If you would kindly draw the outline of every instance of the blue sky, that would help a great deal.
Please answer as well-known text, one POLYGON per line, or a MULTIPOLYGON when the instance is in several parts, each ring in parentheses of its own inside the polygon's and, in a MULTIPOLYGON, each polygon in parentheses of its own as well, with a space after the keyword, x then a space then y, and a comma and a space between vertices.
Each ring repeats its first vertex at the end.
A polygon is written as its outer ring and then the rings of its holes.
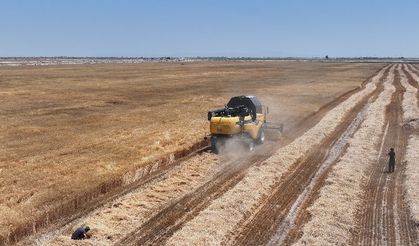
POLYGON ((419 1, 415 0, 392 1, 388 0, 316 0, 261 1, 235 0, 122 0, 118 1, 102 0, 0 0, 0 56, 202 56, 325 56, 394 56, 419 57, 419 1))

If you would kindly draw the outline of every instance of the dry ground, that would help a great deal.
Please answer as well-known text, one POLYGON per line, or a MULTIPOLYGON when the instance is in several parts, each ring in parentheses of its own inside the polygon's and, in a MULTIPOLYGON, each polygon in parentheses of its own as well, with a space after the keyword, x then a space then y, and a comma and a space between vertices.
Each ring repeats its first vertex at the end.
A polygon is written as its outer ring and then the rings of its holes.
MULTIPOLYGON (((242 179, 233 187, 212 201, 163 241, 170 245, 288 245, 294 243, 301 245, 418 245, 418 225, 415 211, 419 201, 415 195, 419 189, 415 186, 417 174, 415 155, 411 150, 419 147, 415 141, 407 141, 409 136, 414 137, 417 133, 415 126, 419 116, 410 110, 417 112, 417 101, 411 99, 406 86, 401 82, 402 72, 406 65, 393 64, 384 68, 360 89, 347 98, 341 98, 336 106, 328 111, 318 123, 292 142, 280 148, 269 158, 250 167, 242 179), (387 152, 393 146, 397 154, 396 163, 396 170, 393 174, 386 171, 388 158, 387 152)), ((145 241, 140 238, 132 238, 131 242, 150 245, 159 240, 145 241)), ((418 80, 409 80, 412 86, 417 85, 418 80)))
MULTIPOLYGON (((0 237, 7 242, 10 233, 34 222, 45 223, 44 213, 51 210, 60 211, 60 204, 90 191, 103 189, 103 183, 121 176, 132 170, 148 165, 174 152, 190 148, 207 134, 206 111, 211 108, 221 106, 234 94, 253 94, 258 96, 271 107, 271 120, 283 122, 287 129, 335 98, 357 87, 381 68, 384 64, 331 63, 309 62, 197 62, 184 64, 176 63, 81 65, 34 67, 0 67, 0 237)), ((63 217, 71 210, 63 208, 63 217)), ((132 181, 127 182, 115 185, 123 186, 132 181)), ((18 237, 28 232, 10 236, 18 237)), ((83 197, 94 201, 95 197, 83 197)), ((104 192, 112 190, 108 186, 104 192)), ((75 208, 83 206, 75 204, 75 208)))

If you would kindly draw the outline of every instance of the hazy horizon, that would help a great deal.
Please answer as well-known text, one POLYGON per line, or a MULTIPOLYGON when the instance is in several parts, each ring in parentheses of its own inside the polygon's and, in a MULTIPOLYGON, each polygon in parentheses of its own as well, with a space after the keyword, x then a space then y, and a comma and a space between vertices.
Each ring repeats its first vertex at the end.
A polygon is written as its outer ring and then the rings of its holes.
MULTIPOLYGON (((321 57, 320 56, 316 57, 292 56, 282 56, 284 57, 276 56, 0 56, 0 58, 11 58, 9 59, 16 58, 46 58, 61 59, 59 58, 68 59, 74 59, 93 58, 104 59, 108 58, 113 59, 151 59, 172 58, 174 59, 179 58, 204 59, 213 58, 215 59, 220 58, 233 59, 237 58, 248 59, 265 59, 263 58, 270 59, 326 59, 325 56, 321 57)), ((328 59, 419 59, 419 57, 389 57, 391 56, 383 57, 366 56, 350 57, 334 57, 328 56, 327 60, 328 59)))

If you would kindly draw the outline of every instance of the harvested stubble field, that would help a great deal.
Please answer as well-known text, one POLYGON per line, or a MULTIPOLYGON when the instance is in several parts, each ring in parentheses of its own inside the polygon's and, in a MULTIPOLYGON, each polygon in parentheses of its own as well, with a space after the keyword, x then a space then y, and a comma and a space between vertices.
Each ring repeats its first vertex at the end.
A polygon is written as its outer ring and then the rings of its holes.
MULTIPOLYGON (((327 159, 328 151, 351 124, 353 117, 366 105, 371 103, 372 112, 379 114, 386 106, 379 101, 387 91, 383 76, 389 76, 390 84, 402 69, 379 64, 303 62, 196 62, 184 64, 176 63, 79 65, 63 65, 40 67, 0 67, 0 128, 0 173, 1 177, 0 220, 0 243, 10 243, 34 233, 21 244, 71 244, 67 236, 76 226, 86 223, 94 228, 92 240, 84 242, 92 245, 103 244, 155 243, 184 244, 239 243, 253 233, 255 241, 266 242, 277 237, 276 229, 281 223, 280 218, 298 204, 296 220, 287 230, 291 236, 285 237, 287 243, 296 241, 301 235, 298 230, 308 234, 301 223, 307 221, 306 210, 317 196, 321 199, 324 182, 330 186, 330 175, 340 178, 332 169, 344 161, 333 161, 326 167, 321 161, 327 159), (279 141, 273 139, 253 155, 218 156, 206 152, 176 161, 204 144, 203 140, 208 131, 206 109, 222 106, 230 97, 239 94, 255 94, 271 108, 270 120, 285 123, 286 130, 284 138, 279 141), (269 229, 260 235, 257 226, 266 216, 273 218, 265 221, 269 229), (279 192, 276 187, 286 188, 285 183, 291 184, 289 195, 279 192), (279 209, 271 209, 264 204, 276 202, 279 209), (315 184, 309 182, 317 172, 318 177, 315 184), (308 198, 297 196, 305 190, 308 194, 308 198), (317 155, 315 148, 323 149, 317 155), (295 203, 295 199, 301 199, 302 203, 295 203), (49 228, 50 233, 45 233, 44 228, 49 228), (315 187, 307 191, 306 186, 315 187)), ((362 123, 350 137, 356 138, 364 127, 362 123)), ((335 157, 348 155, 350 148, 345 148, 335 157)), ((407 77, 410 84, 414 83, 413 71, 407 77)), ((380 132, 381 128, 374 128, 374 132, 380 132)), ((418 237, 410 235, 412 242, 418 237)))
MULTIPOLYGON (((342 244, 365 245, 418 245, 416 208, 419 201, 416 196, 418 189, 416 185, 417 168, 412 150, 419 147, 413 138, 417 135, 416 123, 419 117, 413 108, 417 108, 417 101, 411 98, 411 89, 407 93, 400 80, 403 64, 388 66, 366 83, 365 87, 333 108, 313 127, 291 143, 281 148, 269 158, 260 164, 250 168, 244 178, 233 188, 217 199, 212 201, 209 206, 188 222, 168 240, 168 245, 215 245, 224 244, 231 245, 290 244, 295 243, 299 245, 338 245, 342 244), (397 153, 397 171, 391 174, 387 172, 387 151, 393 146, 397 153), (405 118, 410 118, 408 123, 402 120, 402 111, 405 118)), ((418 81, 410 80, 411 85, 417 85, 418 81)))

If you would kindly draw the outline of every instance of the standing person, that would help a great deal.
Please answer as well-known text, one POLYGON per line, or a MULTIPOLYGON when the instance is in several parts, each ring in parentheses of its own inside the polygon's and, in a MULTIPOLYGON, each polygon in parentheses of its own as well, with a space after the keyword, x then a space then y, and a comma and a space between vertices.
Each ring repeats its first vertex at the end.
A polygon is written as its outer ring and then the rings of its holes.
POLYGON ((395 155, 396 155, 394 151, 394 148, 390 148, 390 150, 388 154, 389 156, 389 173, 390 173, 394 172, 395 164, 395 155))
POLYGON ((77 228, 73 233, 70 239, 77 240, 82 240, 90 238, 90 235, 86 233, 90 230, 90 227, 88 226, 84 226, 77 228))

